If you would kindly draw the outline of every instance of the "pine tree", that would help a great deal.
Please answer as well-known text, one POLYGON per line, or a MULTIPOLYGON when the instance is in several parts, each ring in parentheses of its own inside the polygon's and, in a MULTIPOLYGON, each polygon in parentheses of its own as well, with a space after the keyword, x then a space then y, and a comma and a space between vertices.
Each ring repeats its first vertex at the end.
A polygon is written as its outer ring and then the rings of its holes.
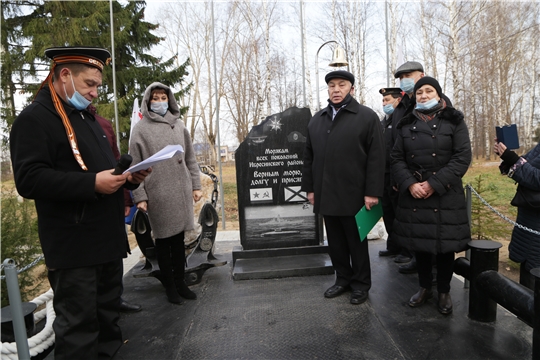
POLYGON ((2 0, 0 16, 1 28, 0 37, 1 73, 0 82, 1 114, 2 122, 3 138, 2 145, 7 147, 7 135, 10 131, 10 127, 16 117, 15 100, 16 95, 27 90, 25 79, 31 75, 27 68, 21 65, 25 63, 25 55, 24 57, 25 45, 31 40, 24 37, 22 29, 24 25, 28 20, 27 16, 22 15, 22 8, 27 8, 33 5, 33 1, 12 1, 2 0))
MULTIPOLYGON (((165 59, 151 55, 149 51, 164 39, 152 33, 158 30, 158 25, 144 21, 145 1, 131 1, 125 4, 113 2, 116 80, 121 147, 122 152, 126 152, 133 102, 135 98, 142 98, 145 88, 156 80, 179 90, 174 96, 183 97, 190 88, 184 82, 188 61, 178 67, 174 66, 175 58, 165 59)), ((26 67, 31 75, 40 75, 38 80, 25 89, 33 94, 39 86, 39 82, 46 74, 50 65, 50 60, 44 56, 45 48, 56 46, 99 46, 111 50, 110 19, 110 3, 102 1, 34 1, 26 15, 15 14, 12 19, 19 22, 21 29, 20 38, 27 47, 24 52, 25 61, 18 64, 20 68, 26 67)), ((109 119, 114 118, 112 65, 103 70, 103 85, 95 105, 102 116, 109 119)), ((180 114, 187 112, 185 107, 180 114)))
MULTIPOLYGON (((472 197, 471 214, 471 239, 476 240, 487 239, 492 240, 502 236, 508 237, 509 233, 508 228, 505 223, 500 221, 498 217, 487 207, 481 202, 479 198, 473 195, 472 197)), ((489 192, 487 188, 484 184, 484 180, 481 174, 474 178, 474 188, 478 194, 484 198, 489 203, 497 197, 489 192)))

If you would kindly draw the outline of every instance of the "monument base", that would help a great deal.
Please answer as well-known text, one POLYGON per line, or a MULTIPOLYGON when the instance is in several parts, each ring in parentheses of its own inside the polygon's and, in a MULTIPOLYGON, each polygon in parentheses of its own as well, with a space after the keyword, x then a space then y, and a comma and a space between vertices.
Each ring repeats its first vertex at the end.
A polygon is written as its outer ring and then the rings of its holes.
POLYGON ((233 279, 238 280, 261 279, 302 276, 325 275, 329 275, 334 273, 330 258, 328 254, 328 248, 325 244, 324 246, 315 246, 250 250, 243 250, 241 246, 235 246, 232 253, 233 261, 233 279))

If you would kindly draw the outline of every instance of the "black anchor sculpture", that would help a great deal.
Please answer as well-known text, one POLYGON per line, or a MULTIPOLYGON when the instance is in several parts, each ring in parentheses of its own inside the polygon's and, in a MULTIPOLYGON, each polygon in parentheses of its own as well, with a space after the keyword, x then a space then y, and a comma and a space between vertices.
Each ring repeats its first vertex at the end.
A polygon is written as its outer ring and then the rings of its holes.
MULTIPOLYGON (((215 240, 219 218, 217 212, 212 204, 208 202, 204 204, 199 216, 199 223, 202 227, 202 231, 195 241, 186 245, 186 261, 185 280, 187 285, 192 285, 200 282, 205 271, 210 268, 225 265, 228 261, 220 261, 213 253, 215 240)), ((144 277, 154 277, 161 281, 160 275, 161 275, 155 252, 154 241, 151 232, 151 227, 148 219, 148 215, 144 212, 137 210, 133 218, 131 229, 135 235, 138 245, 145 257, 145 262, 141 268, 134 270, 133 276, 137 278, 144 277)))

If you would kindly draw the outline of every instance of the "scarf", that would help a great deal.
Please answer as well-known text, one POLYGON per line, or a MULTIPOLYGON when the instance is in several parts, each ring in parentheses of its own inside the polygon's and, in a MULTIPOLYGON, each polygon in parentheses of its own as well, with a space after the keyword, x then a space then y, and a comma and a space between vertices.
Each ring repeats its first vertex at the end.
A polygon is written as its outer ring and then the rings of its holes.
MULTIPOLYGON (((59 64, 79 63, 95 67, 102 71, 104 66, 101 62, 91 59, 87 56, 75 55, 66 55, 64 56, 56 56, 53 61, 53 64, 48 75, 39 88, 38 93, 46 84, 49 87, 51 94, 52 101, 57 112, 61 118, 64 126, 69 144, 75 158, 82 170, 87 171, 88 169, 83 160, 79 150, 76 135, 65 110, 61 100, 54 89, 53 82, 53 76, 55 67, 59 64)), ((108 65, 110 59, 108 59, 106 63, 108 65)))
POLYGON ((328 98, 328 103, 337 110, 342 107, 347 105, 352 101, 352 97, 349 93, 342 101, 338 103, 334 103, 329 99, 328 98))

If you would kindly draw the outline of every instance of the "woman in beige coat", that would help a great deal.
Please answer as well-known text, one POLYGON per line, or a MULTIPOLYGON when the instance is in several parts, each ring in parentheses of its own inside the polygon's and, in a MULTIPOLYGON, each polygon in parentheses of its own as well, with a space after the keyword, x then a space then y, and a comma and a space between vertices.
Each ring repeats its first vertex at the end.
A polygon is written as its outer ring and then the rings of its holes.
POLYGON ((138 209, 147 212, 155 241, 157 257, 161 272, 161 280, 165 288, 169 303, 182 304, 181 296, 187 299, 196 299, 196 294, 189 289, 184 280, 185 267, 184 232, 194 228, 194 220, 193 201, 199 201, 201 194, 200 171, 197 163, 189 133, 180 117, 180 111, 173 94, 168 86, 155 82, 146 89, 141 108, 143 119, 134 127, 130 143, 130 153, 135 164, 146 159, 168 145, 181 145, 185 151, 153 166, 153 171, 133 194, 138 209))

